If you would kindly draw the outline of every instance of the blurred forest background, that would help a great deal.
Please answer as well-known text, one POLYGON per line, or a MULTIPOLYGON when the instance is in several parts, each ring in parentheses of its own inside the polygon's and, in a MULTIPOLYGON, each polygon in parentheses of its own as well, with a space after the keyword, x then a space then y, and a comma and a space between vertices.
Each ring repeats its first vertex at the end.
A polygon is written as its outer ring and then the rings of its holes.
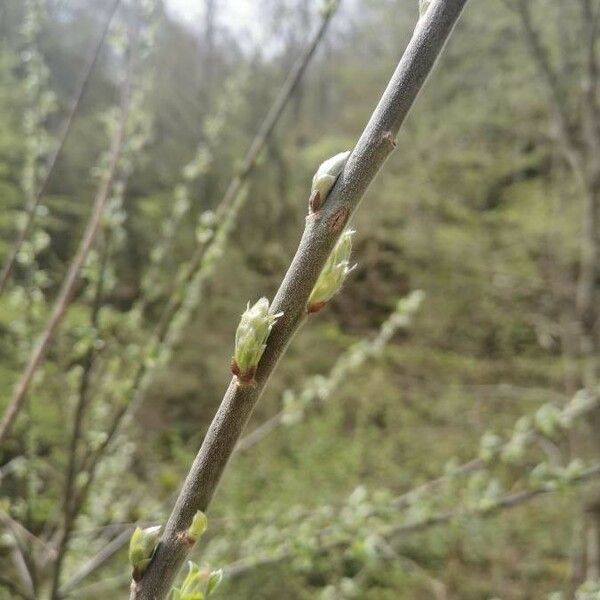
MULTIPOLYGON (((582 485, 599 454, 595 378, 596 324, 594 295, 583 312, 580 294, 590 242, 595 237, 599 155, 584 133, 596 111, 595 40, 599 6, 587 0, 473 0, 401 132, 396 148, 353 221, 355 269, 340 294, 299 332, 253 416, 248 433, 269 422, 232 460, 209 515, 209 528, 193 559, 226 572, 215 598, 481 599, 600 598, 600 516, 593 483, 582 485)), ((133 523, 163 523, 228 382, 235 329, 247 301, 274 294, 301 235, 312 175, 323 159, 354 146, 418 20, 417 0, 343 0, 257 163, 244 171, 243 158, 285 78, 325 17, 317 0, 260 0, 247 37, 235 26, 235 3, 198 0, 198 22, 180 22, 161 0, 130 0, 119 5, 32 224, 0 297, 0 409, 5 410, 80 242, 98 189, 111 180, 101 224, 71 305, 56 332, 9 435, 0 447, 0 598, 101 598, 128 593, 126 548, 133 523), (166 349, 147 342, 173 296, 182 304, 166 349), (231 179, 243 173, 243 192, 225 216, 217 208, 231 179), (214 248, 192 283, 183 276, 198 243, 214 248), (121 125, 127 130, 113 170, 114 139, 121 125)), ((0 0, 0 260, 5 264, 31 207, 113 2, 106 0, 0 0)), ((591 291, 599 283, 597 267, 592 264, 591 291)))

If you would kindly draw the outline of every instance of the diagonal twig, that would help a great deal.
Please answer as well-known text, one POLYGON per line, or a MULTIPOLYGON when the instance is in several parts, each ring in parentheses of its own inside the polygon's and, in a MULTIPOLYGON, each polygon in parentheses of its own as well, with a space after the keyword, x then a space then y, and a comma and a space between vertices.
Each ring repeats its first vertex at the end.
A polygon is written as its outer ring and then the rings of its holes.
POLYGON ((124 144, 130 101, 130 66, 125 81, 119 122, 112 141, 107 172, 98 191, 80 244, 64 279, 48 320, 30 355, 27 363, 16 385, 11 399, 0 422, 0 448, 9 434, 16 417, 22 406, 36 370, 42 362, 57 329, 68 310, 78 282, 81 270, 94 244, 100 228, 103 212, 108 200, 124 144))
POLYGON ((114 0, 108 12, 101 32, 97 41, 94 46, 75 95, 72 99, 67 115, 62 124, 54 150, 50 158, 41 183, 27 211, 25 221, 18 233, 0 273, 0 295, 4 290, 14 267, 15 261, 21 247, 28 235, 35 219, 37 209, 46 193, 53 174, 54 169, 62 152, 76 114, 89 83, 90 79, 98 60, 112 20, 121 0, 114 0))
POLYGON ((273 328, 256 372, 256 385, 242 385, 233 377, 184 484, 150 564, 140 580, 132 586, 131 600, 163 600, 167 595, 178 572, 190 550, 185 534, 197 510, 206 511, 237 442, 274 369, 295 333, 306 317, 308 298, 327 259, 350 217, 359 204, 368 187, 395 146, 395 137, 433 67, 467 0, 439 0, 431 4, 418 23, 412 38, 376 109, 348 160, 345 168, 322 208, 306 219, 306 226, 296 254, 271 306, 272 314, 284 313, 273 328))

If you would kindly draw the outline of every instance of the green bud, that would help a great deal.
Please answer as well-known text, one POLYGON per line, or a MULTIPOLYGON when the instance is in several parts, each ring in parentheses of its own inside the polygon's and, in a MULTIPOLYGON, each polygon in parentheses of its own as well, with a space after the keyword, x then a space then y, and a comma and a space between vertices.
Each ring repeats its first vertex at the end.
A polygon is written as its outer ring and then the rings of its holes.
POLYGON ((552 470, 548 464, 543 462, 535 466, 532 470, 529 475, 528 481, 531 488, 538 489, 546 486, 553 479, 553 475, 552 470))
POLYGON ((480 442, 479 457, 482 460, 487 463, 491 462, 499 453, 502 448, 502 439, 498 436, 490 432, 486 432, 482 437, 480 442))
POLYGON ((220 570, 210 572, 205 568, 201 568, 192 561, 188 561, 188 571, 184 580, 180 588, 173 588, 172 593, 173 600, 203 600, 214 592, 220 583, 223 577, 223 572, 220 570))
POLYGON ((131 537, 129 547, 129 561, 133 569, 133 578, 137 581, 140 579, 150 562, 160 534, 161 526, 156 526, 143 529, 137 526, 131 537))
POLYGON ((527 435, 522 433, 514 433, 513 436, 507 444, 505 444, 501 451, 501 459, 504 463, 514 465, 521 463, 524 458, 525 454, 527 439, 527 435))
POLYGON ((578 481, 585 473, 585 465, 581 459, 573 459, 564 469, 562 475, 566 482, 570 483, 578 481))
POLYGON ((318 312, 341 288, 348 274, 354 269, 356 265, 350 266, 349 260, 352 248, 352 236, 355 232, 352 230, 345 230, 340 237, 322 270, 309 298, 308 305, 308 313, 318 312))
POLYGON ((187 532, 190 539, 195 542, 200 538, 207 529, 208 521, 206 515, 201 511, 197 511, 189 528, 187 532))
POLYGON ((209 577, 206 589, 206 596, 208 596, 217 589, 221 582, 223 578, 223 570, 219 569, 211 572, 209 577))
POLYGON ((539 408, 535 415, 534 423, 537 430, 543 435, 550 438, 554 438, 562 428, 562 415, 560 410, 556 406, 549 404, 545 404, 539 408))
POLYGON ((274 324, 284 313, 269 314, 269 301, 263 297, 250 307, 249 302, 246 310, 242 315, 235 337, 235 351, 232 363, 232 371, 241 383, 252 383, 260 359, 266 347, 266 341, 274 324))
POLYGON ((350 154, 350 150, 338 154, 323 162, 319 167, 312 180, 310 207, 311 212, 317 212, 323 204, 339 176, 342 172, 350 154))
POLYGON ((561 415, 561 425, 564 429, 568 429, 572 427, 576 419, 589 412, 598 405, 598 401, 595 395, 590 393, 586 390, 579 390, 572 398, 563 409, 561 415))
POLYGON ((528 434, 532 428, 532 420, 530 416, 526 415, 519 418, 516 423, 514 427, 514 432, 522 434, 528 434))
POLYGON ((331 15, 337 8, 338 0, 324 0, 320 9, 320 12, 323 17, 331 15))

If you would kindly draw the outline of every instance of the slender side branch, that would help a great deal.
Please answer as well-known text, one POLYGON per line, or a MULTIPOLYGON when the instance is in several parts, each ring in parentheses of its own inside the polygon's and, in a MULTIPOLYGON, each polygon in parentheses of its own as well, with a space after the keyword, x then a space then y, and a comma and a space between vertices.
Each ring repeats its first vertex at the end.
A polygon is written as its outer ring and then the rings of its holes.
POLYGON ((22 598, 25 600, 34 600, 33 596, 20 589, 17 584, 16 584, 6 577, 0 574, 0 587, 6 588, 9 592, 13 594, 13 597, 17 597, 22 598))
POLYGON ((63 598, 73 591, 80 583, 92 573, 96 571, 128 542, 134 527, 128 527, 107 544, 95 555, 78 569, 58 590, 58 597, 63 598))
POLYGON ((161 600, 166 597, 178 572, 190 550, 184 535, 197 510, 206 511, 229 459, 249 417, 275 367, 301 323, 305 320, 308 299, 322 269, 337 240, 373 179, 395 146, 395 138, 416 97, 432 69, 467 0, 439 0, 432 4, 418 23, 412 38, 389 84, 338 180, 322 208, 307 218, 305 230, 296 254, 271 306, 271 314, 284 313, 274 326, 257 369, 255 386, 241 385, 233 378, 188 475, 153 558, 141 580, 132 586, 131 598, 135 600, 161 600))
MULTIPOLYGON (((582 25, 584 30, 585 58, 584 74, 582 80, 582 115, 581 122, 582 136, 585 142, 586 158, 586 189, 584 195, 581 228, 582 232, 580 248, 580 266, 576 292, 576 309, 580 325, 583 329, 582 336, 583 353, 588 355, 594 352, 593 332, 596 320, 595 289, 600 248, 600 241, 597 230, 600 217, 600 145, 600 133, 599 129, 600 119, 597 103, 598 76, 597 47, 598 24, 591 0, 581 0, 582 25)), ((591 387, 597 378, 593 368, 591 373, 587 374, 588 383, 591 387)))
POLYGON ((38 367, 43 360, 55 333, 69 306, 79 279, 80 272, 95 241, 100 228, 102 215, 111 190, 113 180, 116 173, 121 153, 124 143, 130 100, 130 72, 128 72, 124 86, 120 120, 112 142, 107 173, 99 188, 84 234, 77 251, 70 265, 49 318, 42 333, 33 349, 26 366, 14 390, 13 395, 0 423, 0 448, 8 435, 16 417, 24 402, 29 386, 38 367))
POLYGON ((516 10, 521 22, 527 48, 548 90, 548 97, 551 109, 554 114, 563 152, 567 161, 582 182, 585 176, 585 168, 583 164, 579 142, 572 133, 569 120, 569 111, 566 103, 566 99, 558 77, 550 61, 548 53, 541 40, 538 32, 533 25, 529 0, 516 0, 516 10))
POLYGON ((72 100, 67 114, 62 124, 54 151, 49 159, 47 167, 39 188, 31 204, 28 208, 24 224, 18 233, 0 274, 0 295, 4 290, 15 265, 16 258, 33 225, 38 208, 51 180, 55 166, 62 152, 76 114, 98 60, 112 20, 120 3, 120 0, 114 0, 110 7, 99 37, 95 44, 76 92, 72 100))
MULTIPOLYGON (((83 435, 83 422, 90 394, 90 384, 97 351, 93 343, 82 360, 82 366, 83 370, 79 384, 78 394, 69 446, 66 475, 63 488, 62 509, 62 521, 57 548, 57 556, 54 564, 52 580, 51 600, 58 598, 58 590, 64 560, 67 552, 74 523, 78 514, 73 497, 75 482, 78 472, 78 456, 80 441, 83 435)), ((104 281, 107 264, 110 253, 110 239, 106 238, 103 244, 99 277, 96 286, 91 312, 90 323, 93 328, 97 329, 104 288, 104 281)))
MULTIPOLYGON (((462 518, 476 516, 485 518, 526 503, 540 496, 552 494, 557 492, 556 488, 550 487, 542 487, 532 490, 524 490, 504 495, 499 498, 485 511, 457 508, 434 514, 420 520, 391 526, 380 534, 386 539, 391 540, 400 539, 404 536, 415 533, 462 518)), ((271 553, 248 558, 242 558, 224 567, 224 576, 231 578, 239 577, 259 567, 279 563, 294 557, 292 549, 285 549, 276 554, 271 553)), ((587 469, 574 480, 574 484, 580 485, 600 477, 600 465, 596 464, 587 469)), ((324 553, 353 541, 336 540, 323 544, 318 551, 324 553)))

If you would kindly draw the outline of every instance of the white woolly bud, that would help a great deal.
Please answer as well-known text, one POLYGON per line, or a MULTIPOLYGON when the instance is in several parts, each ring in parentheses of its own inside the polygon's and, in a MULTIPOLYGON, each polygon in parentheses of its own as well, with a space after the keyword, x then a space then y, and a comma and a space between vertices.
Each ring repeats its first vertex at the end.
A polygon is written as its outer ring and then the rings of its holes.
POLYGON ((318 211, 325 201, 329 193, 339 176, 342 172, 350 154, 350 151, 345 151, 337 154, 322 163, 315 174, 312 181, 311 194, 309 202, 310 211, 314 213, 318 211))

